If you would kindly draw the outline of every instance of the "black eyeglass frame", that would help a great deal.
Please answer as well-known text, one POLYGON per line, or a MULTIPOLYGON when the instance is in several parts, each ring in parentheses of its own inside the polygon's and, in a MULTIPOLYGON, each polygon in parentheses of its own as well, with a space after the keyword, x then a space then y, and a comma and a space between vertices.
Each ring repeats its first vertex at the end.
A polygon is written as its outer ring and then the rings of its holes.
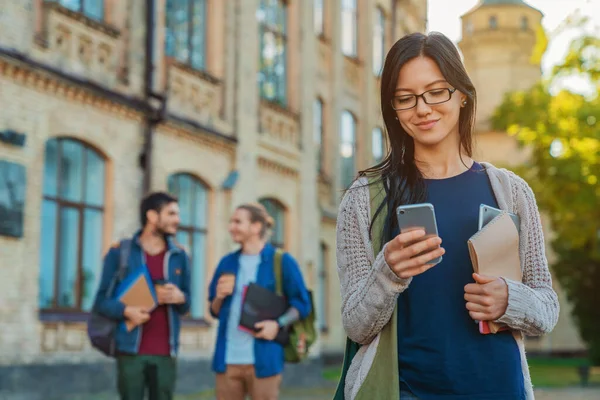
POLYGON ((456 88, 439 88, 435 89, 431 89, 420 94, 416 94, 397 96, 393 97, 390 102, 392 107, 395 111, 403 111, 411 109, 417 106, 418 102, 418 98, 422 98, 425 104, 431 105, 435 105, 442 104, 451 100, 452 96, 456 91, 456 88), (440 91, 441 90, 445 90, 449 92, 448 99, 443 101, 430 103, 426 100, 425 95, 428 93, 436 91, 440 91), (415 98, 414 105, 410 107, 406 108, 394 108, 394 99, 399 97, 411 97, 415 98))

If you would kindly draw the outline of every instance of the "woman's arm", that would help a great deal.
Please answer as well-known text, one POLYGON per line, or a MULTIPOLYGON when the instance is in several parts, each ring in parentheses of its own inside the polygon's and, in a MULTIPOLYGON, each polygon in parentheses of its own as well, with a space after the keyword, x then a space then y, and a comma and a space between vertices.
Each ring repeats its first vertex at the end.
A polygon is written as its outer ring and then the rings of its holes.
POLYGON ((370 206, 369 189, 366 178, 360 178, 352 186, 343 198, 339 208, 337 223, 337 268, 341 286, 342 308, 342 322, 348 337, 358 343, 365 344, 370 343, 390 319, 396 303, 398 295, 408 287, 412 278, 404 279, 398 278, 389 267, 384 258, 384 249, 374 258, 371 241, 369 237, 370 215, 370 206))
POLYGON ((559 305, 557 295, 552 286, 552 280, 545 252, 545 246, 541 220, 534 194, 528 184, 521 178, 511 173, 514 203, 521 220, 520 251, 521 261, 523 268, 523 283, 505 279, 508 286, 508 306, 504 315, 496 321, 503 323, 514 329, 519 330, 530 336, 538 336, 551 332, 558 321, 559 305))

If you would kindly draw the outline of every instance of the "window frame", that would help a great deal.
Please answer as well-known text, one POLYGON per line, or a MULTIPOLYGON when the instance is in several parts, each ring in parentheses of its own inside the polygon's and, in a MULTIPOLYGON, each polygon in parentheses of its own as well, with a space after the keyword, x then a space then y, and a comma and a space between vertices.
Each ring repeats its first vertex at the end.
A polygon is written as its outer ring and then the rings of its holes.
POLYGON ((90 0, 77 0, 79 8, 75 9, 70 7, 64 4, 64 0, 46 0, 46 2, 51 3, 55 3, 66 9, 80 14, 94 21, 101 22, 106 22, 106 0, 98 0, 101 4, 102 15, 98 17, 94 15, 89 14, 86 10, 89 6, 89 4, 86 8, 86 3, 90 0))
POLYGON ((319 37, 323 38, 325 35, 325 0, 313 0, 313 26, 314 32, 318 38, 319 37))
POLYGON ((371 136, 372 142, 371 141, 372 147, 371 151, 374 163, 377 164, 381 163, 385 159, 386 153, 386 146, 384 134, 384 130, 381 127, 377 126, 372 129, 372 138, 371 136), (375 154, 375 135, 377 134, 379 135, 379 139, 381 143, 381 157, 378 159, 375 154))
POLYGON ((178 0, 166 0, 165 5, 165 42, 164 47, 165 55, 173 60, 194 70, 202 71, 206 71, 207 67, 207 48, 208 26, 208 18, 209 0, 184 0, 188 2, 188 9, 186 13, 187 29, 186 40, 187 60, 183 61, 177 57, 175 36, 174 29, 170 27, 170 21, 176 17, 170 15, 169 8, 169 3, 175 3, 173 14, 178 11, 178 0), (200 24, 201 25, 196 32, 194 21, 195 16, 194 12, 198 6, 202 6, 204 19, 200 24), (193 44, 193 38, 196 33, 201 33, 203 38, 202 43, 202 48, 198 50, 196 45, 193 44), (193 57, 200 50, 202 57, 201 65, 194 65, 193 61, 193 57), (168 41, 169 34, 173 37, 173 42, 172 52, 169 50, 168 41))
MULTIPOLYGON (((52 303, 50 307, 42 308, 38 300, 38 307, 41 314, 57 314, 86 315, 90 312, 82 309, 84 276, 83 257, 84 253, 85 225, 86 221, 85 210, 101 211, 103 229, 104 229, 107 205, 105 200, 106 194, 102 200, 102 206, 87 204, 85 198, 87 175, 87 150, 95 153, 102 162, 104 169, 104 193, 106 193, 107 171, 107 159, 100 151, 93 146, 81 140, 70 137, 55 137, 46 140, 46 146, 52 141, 57 141, 56 183, 54 196, 45 194, 46 150, 44 150, 44 161, 42 199, 42 204, 46 201, 52 201, 56 207, 55 224, 55 235, 53 267, 54 265, 52 303), (74 288, 75 305, 71 307, 59 306, 58 293, 60 287, 61 249, 61 213, 63 209, 76 209, 78 217, 77 230, 78 245, 76 259, 76 276, 74 288), (63 152, 63 146, 64 142, 72 142, 80 146, 82 155, 81 164, 82 171, 81 176, 81 201, 68 200, 62 197, 61 193, 64 183, 61 171, 62 165, 61 159, 63 152)), ((100 278, 102 271, 101 269, 96 272, 96 279, 100 278)), ((40 225, 40 234, 43 234, 43 227, 40 225)), ((38 253, 41 258, 41 243, 38 253)), ((39 269, 43 268, 40 262, 39 269)))
POLYGON ((344 109, 340 117, 339 147, 339 154, 341 163, 340 166, 340 176, 342 187, 345 188, 349 187, 352 183, 356 173, 357 151, 357 133, 358 121, 354 114, 350 110, 344 109), (347 144, 344 140, 344 120, 345 116, 349 116, 352 123, 352 152, 353 168, 352 179, 348 182, 345 181, 346 176, 342 165, 345 159, 350 157, 343 157, 343 146, 347 144))
MULTIPOLYGON (((266 17, 258 22, 259 36, 259 55, 258 59, 259 63, 258 70, 258 75, 262 74, 264 78, 263 82, 258 79, 259 89, 259 95, 261 99, 278 105, 287 109, 288 101, 288 24, 289 11, 287 2, 283 0, 272 0, 277 2, 277 7, 282 9, 283 19, 283 31, 276 30, 266 21, 266 17), (280 77, 276 74, 266 73, 269 68, 263 67, 265 58, 263 57, 264 47, 264 36, 268 33, 272 34, 276 44, 280 39, 283 43, 283 54, 280 56, 283 63, 283 73, 280 77), (270 97, 266 95, 265 85, 271 81, 268 77, 274 77, 273 81, 274 87, 274 96, 270 97)), ((269 0, 259 0, 259 10, 263 9, 268 10, 268 5, 264 2, 269 0)), ((277 68, 277 63, 273 63, 273 69, 277 68)))
MULTIPOLYGON (((190 279, 196 279, 194 268, 194 261, 196 256, 203 257, 204 261, 202 271, 199 271, 204 288, 206 282, 207 257, 206 257, 208 244, 209 224, 209 204, 210 186, 194 174, 187 172, 176 172, 168 176, 167 181, 167 190, 178 198, 179 205, 181 208, 181 193, 179 185, 179 180, 183 178, 189 180, 191 192, 190 204, 193 207, 193 211, 190 215, 192 224, 190 226, 181 221, 178 228, 178 233, 183 232, 187 234, 188 238, 188 243, 182 243, 178 241, 180 245, 183 245, 189 258, 190 264, 190 279), (205 226, 201 227, 194 225, 194 217, 198 211, 199 202, 196 196, 196 191, 194 185, 198 185, 205 191, 206 201, 204 212, 205 218, 205 226), (202 254, 198 255, 194 253, 194 234, 199 234, 204 236, 204 249, 200 249, 202 254)), ((196 301, 201 301, 200 316, 193 316, 191 308, 185 319, 191 321, 205 321, 207 304, 205 296, 201 296, 197 299, 190 299, 191 302, 196 301)))
POLYGON ((358 58, 358 29, 359 25, 358 4, 358 0, 341 0, 341 19, 340 23, 341 35, 341 45, 340 47, 343 55, 352 58, 358 58), (344 33, 345 33, 344 18, 346 12, 352 15, 352 25, 349 34, 352 40, 351 49, 346 49, 345 46, 347 45, 344 33), (352 7, 347 7, 350 5, 349 2, 353 2, 352 7))
POLYGON ((386 16, 384 10, 380 7, 376 7, 374 15, 373 34, 373 57, 372 61, 373 65, 373 73, 376 77, 380 77, 382 72, 385 58, 386 28, 386 16), (377 46, 380 46, 381 56, 378 60, 375 53, 376 53, 377 46), (379 68, 375 68, 378 64, 379 68))

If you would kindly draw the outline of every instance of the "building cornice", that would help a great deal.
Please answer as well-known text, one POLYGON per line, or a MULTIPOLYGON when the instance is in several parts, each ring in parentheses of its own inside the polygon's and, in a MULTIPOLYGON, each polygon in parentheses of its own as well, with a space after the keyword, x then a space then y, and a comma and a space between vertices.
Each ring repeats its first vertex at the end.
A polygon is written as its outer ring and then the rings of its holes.
POLYGON ((146 112, 150 111, 145 102, 140 99, 127 96, 94 83, 71 75, 32 59, 24 54, 11 50, 0 48, 0 75, 5 77, 16 83, 53 95, 83 104, 88 104, 96 108, 137 120, 141 120, 146 112))

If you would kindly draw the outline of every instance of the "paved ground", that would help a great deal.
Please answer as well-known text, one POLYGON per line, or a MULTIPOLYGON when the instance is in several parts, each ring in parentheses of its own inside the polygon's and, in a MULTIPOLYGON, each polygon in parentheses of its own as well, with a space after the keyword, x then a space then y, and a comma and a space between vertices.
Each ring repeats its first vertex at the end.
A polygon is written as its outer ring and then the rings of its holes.
MULTIPOLYGON (((535 400, 600 400, 600 388, 569 388, 567 389, 539 389, 535 391, 535 400)), ((280 400, 332 400, 331 390, 323 391, 317 391, 313 390, 312 392, 289 392, 282 396, 280 400)))
MULTIPOLYGON (((595 387, 591 388, 577 388, 555 389, 536 389, 535 394, 536 400, 600 400, 600 387, 595 387)), ((301 390, 303 389, 288 390, 283 393, 280 400, 332 400, 333 388, 321 389, 317 388, 301 390)), ((100 395, 98 396, 89 396, 72 398, 67 400, 115 400, 117 396, 111 395, 100 395)), ((215 396, 208 394, 197 396, 176 396, 175 400, 205 400, 214 399, 215 396)), ((12 400, 10 396, 4 398, 0 395, 0 400, 12 400)))
POLYGON ((539 389, 535 391, 536 395, 536 400, 600 400, 600 388, 594 387, 596 388, 579 388, 557 389, 552 390, 548 389, 539 389))

